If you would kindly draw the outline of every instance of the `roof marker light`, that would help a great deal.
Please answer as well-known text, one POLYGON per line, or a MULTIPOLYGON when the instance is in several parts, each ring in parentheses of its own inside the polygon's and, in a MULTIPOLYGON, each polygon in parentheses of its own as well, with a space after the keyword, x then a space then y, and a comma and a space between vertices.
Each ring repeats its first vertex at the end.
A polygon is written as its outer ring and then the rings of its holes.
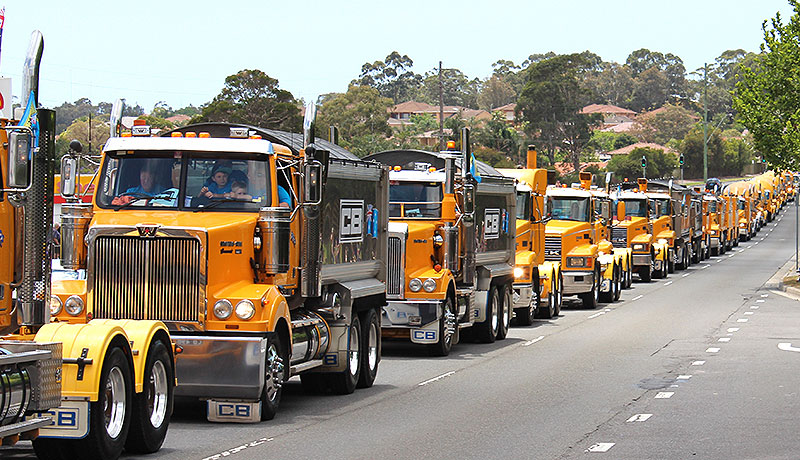
POLYGON ((209 138, 211 137, 210 133, 206 132, 200 132, 198 136, 200 138, 209 138))
POLYGON ((193 132, 186 132, 185 135, 186 138, 195 138, 197 137, 197 133, 193 132))
POLYGON ((393 170, 396 171, 401 171, 402 169, 402 167, 398 165, 394 166, 393 170))
POLYGON ((183 137, 181 132, 173 132, 172 134, 171 132, 171 137, 176 138, 178 138, 183 137))

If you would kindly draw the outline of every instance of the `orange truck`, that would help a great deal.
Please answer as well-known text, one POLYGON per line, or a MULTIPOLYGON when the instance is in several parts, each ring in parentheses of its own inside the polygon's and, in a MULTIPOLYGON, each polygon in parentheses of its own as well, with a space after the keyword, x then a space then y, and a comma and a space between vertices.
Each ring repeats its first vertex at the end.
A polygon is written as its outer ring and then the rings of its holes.
POLYGON ((447 151, 396 150, 376 153, 365 158, 390 167, 389 274, 387 284, 387 306, 383 308, 381 328, 385 338, 405 340, 426 346, 430 354, 440 356, 448 354, 463 332, 484 343, 506 338, 513 311, 513 291, 515 260, 515 208, 517 198, 515 180, 474 159, 470 150, 469 129, 463 129, 461 139, 461 149, 456 151, 455 142, 449 142, 447 151))
MULTIPOLYGON (((610 240, 611 236, 611 227, 613 223, 613 206, 609 194, 605 191, 591 186, 592 174, 583 172, 579 176, 581 180, 581 185, 585 190, 589 190, 592 196, 594 215, 593 224, 595 235, 599 250, 599 255, 598 259, 601 265, 602 278, 600 292, 600 300, 607 303, 619 300, 622 289, 630 288, 632 281, 632 253, 630 248, 615 248, 610 240)), ((610 174, 606 179, 606 183, 610 183, 610 174)))
POLYGON ((342 394, 372 385, 377 375, 381 348, 380 315, 385 302, 387 268, 388 170, 378 164, 363 162, 341 147, 313 137, 314 105, 307 106, 304 136, 240 124, 208 123, 186 126, 153 138, 147 125, 137 122, 131 132, 110 138, 104 146, 92 204, 67 206, 62 218, 62 266, 86 271, 86 278, 53 283, 53 293, 66 308, 54 312, 53 319, 63 323, 83 323, 114 318, 159 320, 166 325, 179 352, 176 356, 177 396, 205 401, 210 422, 257 422, 275 417, 286 381, 297 374, 305 388, 342 394))
POLYGON ((558 316, 561 308, 561 288, 562 278, 560 261, 545 261, 545 226, 546 222, 545 195, 547 187, 547 170, 537 168, 537 153, 531 146, 528 150, 526 168, 510 169, 499 169, 502 174, 517 179, 516 228, 516 255, 514 273, 514 316, 517 325, 530 325, 535 317, 546 319, 558 316))

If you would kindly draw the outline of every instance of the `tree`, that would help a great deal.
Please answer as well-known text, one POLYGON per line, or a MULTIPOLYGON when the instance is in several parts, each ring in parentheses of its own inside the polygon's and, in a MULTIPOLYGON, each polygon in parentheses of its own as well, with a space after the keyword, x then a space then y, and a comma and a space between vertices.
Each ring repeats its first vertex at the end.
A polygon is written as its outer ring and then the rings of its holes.
MULTIPOLYGON (((704 153, 703 144, 704 139, 702 127, 698 125, 689 131, 681 143, 679 151, 684 154, 684 174, 686 178, 703 178, 703 157, 704 153)), ((709 177, 714 176, 723 175, 725 162, 723 142, 719 132, 713 131, 708 140, 708 171, 709 177)))
POLYGON ((592 75, 588 75, 584 80, 584 84, 595 96, 595 102, 610 104, 623 107, 628 107, 632 100, 635 87, 635 84, 630 67, 626 65, 622 65, 615 62, 609 63, 605 62, 601 64, 601 70, 592 75))
MULTIPOLYGON (((335 126, 339 128, 341 144, 349 148, 353 146, 356 138, 373 139, 386 139, 391 133, 391 129, 388 124, 389 109, 393 104, 392 99, 381 96, 378 90, 369 86, 351 85, 346 93, 331 97, 325 103, 321 105, 317 115, 317 124, 324 127, 335 126)), ((365 149, 358 152, 350 150, 357 154, 361 153, 365 154, 372 153, 379 150, 365 149)), ((365 145, 363 139, 358 141, 358 145, 365 145)))
POLYGON ((741 66, 741 80, 737 84, 733 102, 739 118, 752 134, 756 149, 761 152, 772 166, 796 170, 800 165, 800 80, 797 73, 800 66, 800 1, 790 0, 794 12, 788 23, 784 23, 779 12, 769 23, 765 21, 762 26, 764 41, 760 48, 761 53, 750 66, 741 66))
POLYGON ((634 126, 630 133, 635 136, 641 141, 661 144, 665 145, 672 139, 680 140, 684 138, 691 128, 696 124, 699 119, 696 115, 683 107, 671 104, 667 104, 662 107, 663 110, 643 114, 638 117, 634 126))
MULTIPOLYGON (((74 139, 79 140, 83 146, 84 152, 89 153, 91 139, 91 153, 97 154, 100 146, 106 142, 110 134, 109 126, 107 122, 93 117, 91 128, 91 138, 89 132, 89 122, 88 117, 81 117, 74 121, 63 131, 56 136, 56 154, 59 159, 67 153, 69 149, 69 143, 74 139)), ((60 165, 60 160, 55 163, 60 165)))
MULTIPOLYGON (((442 87, 443 101, 444 105, 457 106, 478 109, 478 97, 481 91, 482 82, 477 78, 470 80, 463 72, 458 69, 442 69, 442 87)), ((439 103, 439 74, 437 68, 425 74, 420 92, 420 99, 425 102, 436 105, 439 103)))
POLYGON ((614 155, 607 166, 608 170, 614 172, 615 177, 620 180, 627 178, 631 178, 641 177, 642 172, 641 163, 642 155, 647 159, 646 168, 646 177, 651 178, 661 178, 670 177, 677 164, 677 160, 674 154, 665 152, 663 150, 648 148, 636 148, 626 155, 614 155))
POLYGON ((580 84, 579 73, 592 64, 582 54, 572 54, 558 56, 540 61, 530 66, 527 71, 527 81, 517 103, 516 112, 517 118, 527 122, 526 133, 532 137, 549 158, 551 165, 555 162, 556 152, 560 150, 565 152, 569 161, 573 163, 576 171, 580 170, 580 154, 588 143, 592 134, 592 127, 601 122, 601 116, 597 114, 588 115, 579 113, 591 98, 591 93, 580 84))
POLYGON ((488 148, 502 153, 518 164, 524 164, 524 160, 519 155, 521 138, 515 129, 506 122, 503 114, 499 112, 492 113, 492 119, 488 121, 481 127, 476 128, 473 132, 472 137, 474 142, 488 148))
POLYGON ((478 107, 484 110, 490 111, 495 108, 503 106, 516 101, 517 95, 512 85, 496 75, 492 75, 482 86, 478 99, 478 107))
POLYGON ((279 88, 277 79, 272 78, 260 70, 243 70, 226 78, 224 87, 221 91, 202 111, 192 122, 206 122, 213 121, 250 124, 258 127, 291 131, 297 131, 301 130, 302 120, 298 102, 290 92, 279 88))
POLYGON ((361 73, 358 79, 352 81, 350 85, 369 86, 378 90, 381 96, 391 98, 397 104, 411 100, 422 83, 422 77, 410 70, 413 65, 413 60, 406 55, 400 55, 397 51, 393 51, 382 61, 368 62, 362 65, 361 73))
POLYGON ((651 67, 638 75, 634 82, 634 90, 630 106, 633 111, 640 111, 651 110, 660 107, 669 100, 669 84, 666 75, 661 71, 655 67, 651 67))
POLYGON ((616 150, 638 142, 638 139, 627 133, 621 133, 598 131, 594 131, 590 140, 586 147, 587 151, 597 154, 616 150))

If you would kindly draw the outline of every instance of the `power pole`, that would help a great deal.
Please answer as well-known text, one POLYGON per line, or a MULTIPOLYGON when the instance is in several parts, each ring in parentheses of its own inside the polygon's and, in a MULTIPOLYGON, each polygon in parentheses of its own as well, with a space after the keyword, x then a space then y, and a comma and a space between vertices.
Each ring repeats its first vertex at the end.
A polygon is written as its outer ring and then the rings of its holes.
POLYGON ((704 66, 704 75, 703 80, 704 84, 703 95, 704 120, 703 127, 704 140, 703 151, 703 173, 704 183, 708 178, 708 136, 707 132, 708 120, 707 95, 707 88, 708 84, 707 75, 708 65, 707 62, 704 66))
POLYGON ((439 61, 439 70, 438 74, 439 86, 439 151, 444 151, 445 147, 443 128, 443 92, 442 69, 442 61, 439 61))

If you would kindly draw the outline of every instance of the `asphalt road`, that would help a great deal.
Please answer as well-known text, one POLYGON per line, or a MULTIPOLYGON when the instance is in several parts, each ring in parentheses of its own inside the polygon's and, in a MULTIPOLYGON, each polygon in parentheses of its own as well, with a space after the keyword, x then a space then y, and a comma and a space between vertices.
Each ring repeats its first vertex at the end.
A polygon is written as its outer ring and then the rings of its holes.
MULTIPOLYGON (((448 358, 429 358, 421 348, 399 343, 386 344, 375 387, 344 396, 305 395, 295 379, 288 383, 275 421, 249 425, 207 423, 202 405, 182 406, 176 410, 164 448, 154 455, 128 458, 167 459, 233 458, 426 459, 457 458, 557 459, 566 458, 658 459, 800 458, 800 339, 800 302, 762 286, 794 253, 794 206, 790 204, 777 220, 734 250, 648 284, 635 282, 632 289, 624 291, 620 301, 595 310, 582 310, 576 302, 558 318, 511 330, 508 339, 492 344, 459 343, 448 358)), ((0 450, 0 458, 34 458, 28 442, 0 450)))

